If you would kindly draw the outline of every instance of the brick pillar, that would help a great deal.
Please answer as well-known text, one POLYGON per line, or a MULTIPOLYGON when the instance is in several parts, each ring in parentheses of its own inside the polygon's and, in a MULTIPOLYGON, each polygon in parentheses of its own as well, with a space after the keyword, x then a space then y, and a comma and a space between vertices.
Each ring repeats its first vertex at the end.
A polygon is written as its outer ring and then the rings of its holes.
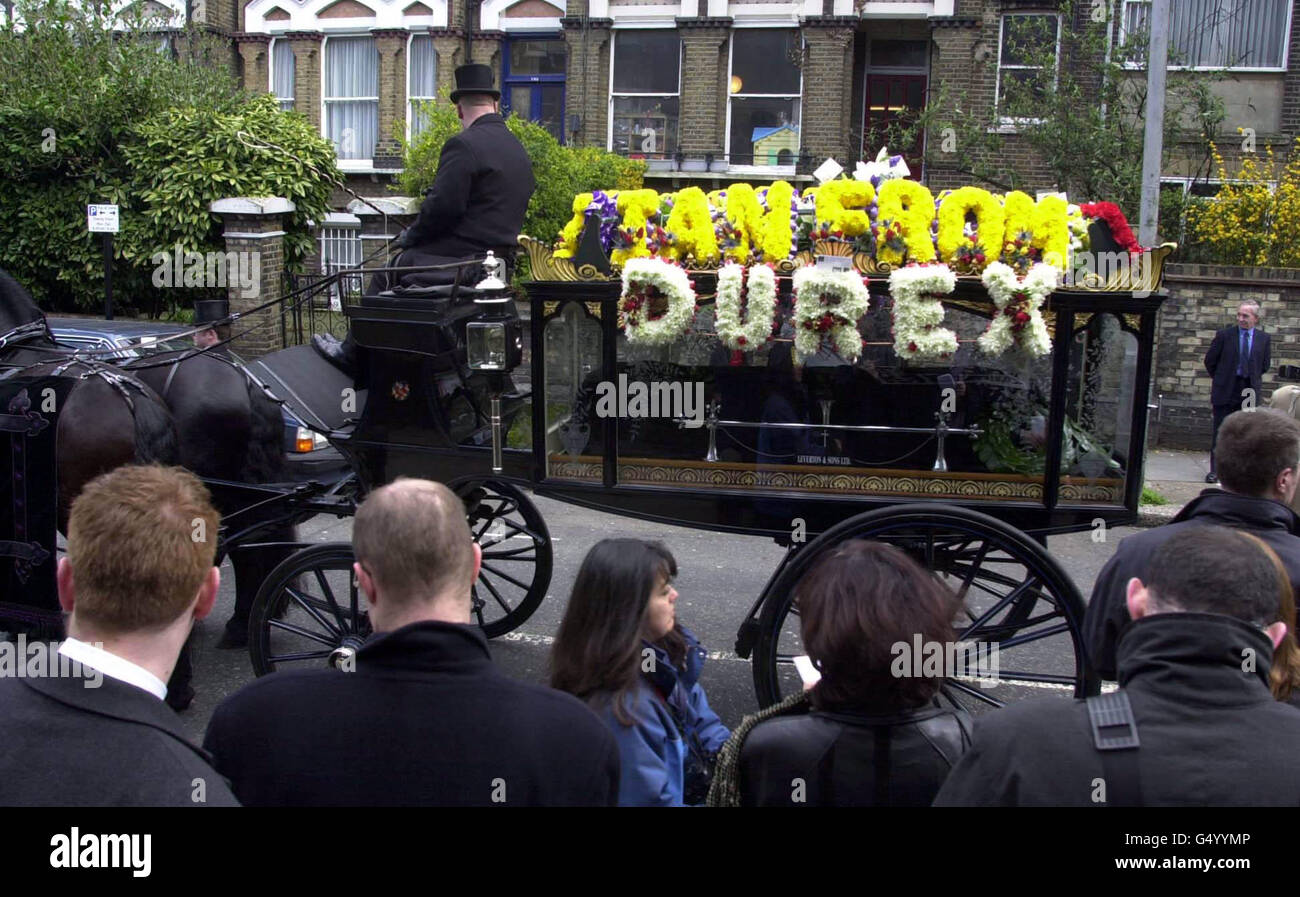
POLYGON ((409 31, 375 28, 372 32, 378 55, 378 84, 379 88, 377 142, 373 158, 375 168, 402 168, 401 145, 394 133, 405 123, 407 102, 407 57, 406 48, 409 31))
POLYGON ((802 32, 806 47, 803 66, 803 90, 801 116, 801 155, 808 154, 813 169, 830 156, 851 169, 856 143, 853 139, 851 109, 854 36, 858 21, 855 17, 835 16, 819 16, 802 19, 802 32))
MULTIPOLYGON (((231 198, 214 201, 209 210, 223 221, 226 252, 235 252, 243 265, 255 259, 259 274, 255 295, 248 296, 235 277, 234 284, 227 280, 231 313, 242 313, 282 297, 284 265, 284 216, 295 211, 295 204, 283 197, 263 198, 231 198)), ((238 352, 246 358, 256 358, 284 347, 280 305, 272 305, 235 322, 233 331, 241 335, 236 344, 238 352)))
POLYGON ((242 62, 242 86, 246 90, 258 93, 267 93, 269 82, 269 71, 268 73, 270 36, 263 34, 238 34, 234 36, 239 55, 242 62))
POLYGON ((387 254, 379 251, 385 245, 416 220, 422 198, 399 196, 389 196, 380 198, 368 198, 368 204, 355 199, 348 203, 346 210, 360 220, 363 260, 375 256, 363 265, 368 269, 382 267, 387 259, 387 254))
MULTIPOLYGON (((949 17, 932 19, 931 65, 927 102, 932 102, 946 90, 948 104, 966 104, 983 102, 983 92, 977 78, 980 69, 975 60, 983 28, 981 19, 949 17)), ((927 158, 926 181, 932 190, 955 188, 969 183, 971 178, 961 173, 958 163, 969 160, 969 148, 951 146, 952 152, 945 152, 944 134, 932 129, 926 136, 927 158)))
POLYGON ((609 99, 610 57, 612 48, 611 19, 582 18, 580 9, 575 15, 576 0, 569 2, 570 15, 561 19, 567 48, 566 117, 579 116, 579 127, 576 134, 570 131, 566 120, 565 142, 575 145, 607 147, 609 99))
POLYGON ((288 32, 285 36, 289 41, 295 57, 295 110, 304 114, 319 132, 321 126, 321 73, 323 61, 321 55, 323 34, 319 32, 288 32))
POLYGON ((495 82, 499 88, 500 75, 502 67, 501 55, 505 34, 501 31, 477 31, 473 33, 472 50, 472 62, 487 65, 493 70, 495 82))
MULTIPOLYGON (((436 54, 436 67, 437 89, 440 94, 444 92, 450 93, 454 88, 454 69, 462 64, 464 59, 464 30, 456 26, 448 28, 431 28, 428 32, 432 38, 436 54)), ((458 9, 454 3, 451 7, 458 9)))
POLYGON ((726 77, 726 52, 732 20, 728 17, 676 18, 682 42, 680 117, 678 127, 678 151, 689 157, 701 158, 707 153, 721 153, 725 143, 725 111, 726 93, 723 82, 726 77))

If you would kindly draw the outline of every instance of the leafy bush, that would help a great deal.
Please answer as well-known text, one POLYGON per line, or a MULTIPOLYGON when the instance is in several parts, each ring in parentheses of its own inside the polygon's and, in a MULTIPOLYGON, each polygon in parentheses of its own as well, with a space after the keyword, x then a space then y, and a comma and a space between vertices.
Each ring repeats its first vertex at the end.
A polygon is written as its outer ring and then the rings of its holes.
POLYGON ((264 97, 247 104, 222 59, 229 49, 195 28, 173 37, 184 53, 163 51, 155 23, 140 19, 115 32, 105 6, 57 0, 32 0, 18 4, 18 21, 39 23, 22 31, 0 30, 0 179, 0 262, 45 305, 63 309, 95 309, 102 300, 102 238, 86 232, 85 205, 111 202, 121 206, 122 231, 114 241, 114 293, 119 306, 155 309, 187 299, 186 293, 154 288, 149 255, 179 245, 198 252, 225 249, 206 207, 209 200, 234 195, 283 195, 301 204, 291 224, 288 253, 301 252, 306 244, 305 217, 323 212, 321 177, 302 164, 244 146, 234 135, 240 131, 282 147, 330 174, 334 172, 327 145, 298 115, 280 112, 264 97))
MULTIPOLYGON (((635 189, 641 186, 646 164, 596 148, 562 146, 543 126, 511 114, 506 120, 508 128, 522 143, 530 158, 537 185, 529 204, 522 232, 546 242, 553 241, 570 217, 573 198, 576 194, 596 189, 635 189)), ((399 130, 398 136, 404 143, 404 172, 399 176, 396 187, 402 194, 419 197, 433 184, 442 147, 446 140, 461 131, 456 111, 444 93, 442 102, 424 104, 428 125, 414 141, 407 143, 399 130)))
POLYGON ((1187 211, 1188 237, 1206 260, 1229 265, 1300 267, 1300 241, 1295 237, 1300 231, 1300 138, 1296 139, 1289 164, 1279 170, 1270 146, 1263 154, 1252 154, 1245 157, 1236 172, 1231 173, 1217 148, 1213 147, 1213 157, 1223 185, 1216 196, 1189 204, 1187 211))

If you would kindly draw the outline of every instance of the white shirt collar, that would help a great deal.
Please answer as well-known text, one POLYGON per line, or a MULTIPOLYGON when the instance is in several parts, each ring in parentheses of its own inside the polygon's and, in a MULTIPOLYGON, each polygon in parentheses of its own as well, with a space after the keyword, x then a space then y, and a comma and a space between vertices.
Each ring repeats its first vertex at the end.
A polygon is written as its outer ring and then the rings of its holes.
POLYGON ((69 636, 61 645, 58 653, 95 670, 104 675, 142 689, 152 694, 161 700, 165 699, 167 692, 167 684, 149 671, 138 665, 92 644, 86 643, 69 636))

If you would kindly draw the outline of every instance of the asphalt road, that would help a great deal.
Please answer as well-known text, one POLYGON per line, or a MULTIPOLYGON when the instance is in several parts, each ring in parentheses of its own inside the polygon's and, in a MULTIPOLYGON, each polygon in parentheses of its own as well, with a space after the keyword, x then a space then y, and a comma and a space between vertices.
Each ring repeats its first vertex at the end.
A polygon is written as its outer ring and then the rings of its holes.
MULTIPOLYGON (((666 526, 591 511, 547 499, 536 499, 554 541, 554 570, 546 601, 520 628, 491 642, 494 659, 508 674, 527 681, 546 682, 549 649, 579 565, 587 550, 601 538, 622 536, 663 540, 679 561, 677 618, 695 631, 712 655, 702 677, 710 702, 729 727, 757 708, 750 663, 732 653, 737 627, 779 563, 784 550, 766 539, 666 526)), ((222 567, 222 589, 213 615, 199 624, 195 655, 196 701, 182 716, 186 731, 199 741, 216 704, 254 678, 247 651, 217 650, 215 646, 234 601, 233 575, 228 563, 222 567)), ((1049 538, 1048 550, 1068 571, 1086 600, 1095 578, 1121 538, 1134 530, 1115 529, 1100 543, 1089 532, 1049 538)), ((302 539, 315 542, 348 541, 352 521, 318 517, 301 529, 302 539)), ((1061 656, 1069 652, 1059 644, 1064 635, 1037 646, 1043 661, 1060 669, 1061 656)), ((1059 688, 1023 689, 1029 696, 1068 694, 1059 688)))

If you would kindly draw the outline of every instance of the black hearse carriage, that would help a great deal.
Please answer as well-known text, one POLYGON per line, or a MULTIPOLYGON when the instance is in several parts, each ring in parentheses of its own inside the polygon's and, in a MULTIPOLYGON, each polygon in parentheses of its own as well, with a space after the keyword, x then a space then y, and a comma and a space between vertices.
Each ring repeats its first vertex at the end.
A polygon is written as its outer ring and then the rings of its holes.
MULTIPOLYGON (((300 345, 258 363, 273 390, 353 461, 361 492, 405 474, 444 481, 466 498, 472 532, 484 549, 483 573, 474 590, 475 614, 491 636, 515 629, 537 608, 550 581, 553 544, 531 494, 650 521, 773 538, 789 549, 739 626, 735 652, 753 660, 754 686, 763 705, 800 686, 791 659, 801 653, 794 587, 813 560, 847 538, 872 538, 898 544, 945 579, 966 601, 962 639, 998 645, 997 682, 953 679, 948 691, 966 703, 995 705, 1049 688, 1081 696, 1099 687, 1080 643, 1083 598, 1045 544, 1047 535, 1091 530, 1100 542, 1108 528, 1133 522, 1138 509, 1161 268, 1172 244, 1148 252, 1144 264, 1054 291, 1044 306, 1052 350, 1045 357, 982 356, 975 344, 995 309, 978 277, 962 277, 944 304, 961 348, 939 367, 904 363, 894 356, 886 268, 842 243, 822 242, 778 267, 782 321, 789 318, 790 277, 797 266, 835 255, 866 276, 873 303, 859 325, 866 347, 854 365, 820 355, 794 365, 788 327, 764 347, 742 356, 723 350, 711 332, 715 270, 694 271, 700 308, 691 331, 669 346, 630 345, 619 326, 619 274, 589 239, 576 259, 556 258, 547 246, 523 237, 530 267, 525 321, 492 279, 475 290, 446 286, 361 298, 344 310, 369 359, 361 392, 300 345), (679 404, 652 417, 601 399, 625 395, 637 383, 678 387, 679 404)), ((259 674, 299 663, 345 663, 369 630, 351 575, 347 543, 307 547, 280 565, 258 594, 250 635, 254 666, 259 674)), ((1110 238, 1093 223, 1094 249, 1110 238)))

